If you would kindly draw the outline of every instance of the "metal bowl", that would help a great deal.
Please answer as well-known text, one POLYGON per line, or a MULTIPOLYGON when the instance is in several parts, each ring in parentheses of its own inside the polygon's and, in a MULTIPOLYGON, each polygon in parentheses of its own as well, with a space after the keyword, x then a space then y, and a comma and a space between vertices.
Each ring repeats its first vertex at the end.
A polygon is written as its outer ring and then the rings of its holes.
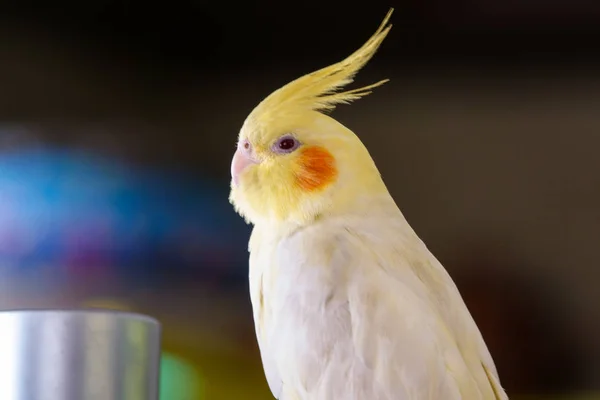
POLYGON ((140 314, 103 310, 19 310, 15 311, 0 311, 0 400, 158 400, 161 328, 159 322, 152 318, 140 314))

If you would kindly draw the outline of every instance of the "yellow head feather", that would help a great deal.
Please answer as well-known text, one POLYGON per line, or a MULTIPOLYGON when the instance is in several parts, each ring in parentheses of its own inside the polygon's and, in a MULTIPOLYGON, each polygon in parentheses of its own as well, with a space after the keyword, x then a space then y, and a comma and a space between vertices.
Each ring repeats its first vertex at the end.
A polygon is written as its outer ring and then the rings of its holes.
POLYGON ((371 93, 372 89, 387 83, 389 78, 367 86, 338 93, 338 90, 353 82, 355 76, 367 63, 373 56, 391 29, 392 25, 388 23, 394 9, 391 8, 377 30, 364 45, 344 60, 301 77, 278 89, 262 101, 251 113, 250 118, 266 121, 271 118, 280 118, 284 115, 309 111, 331 111, 339 104, 347 104, 371 93))
POLYGON ((375 33, 362 47, 342 61, 299 78, 278 89, 262 101, 250 114, 244 123, 239 136, 240 143, 250 143, 253 157, 259 164, 248 167, 238 186, 232 183, 230 199, 239 213, 252 223, 267 222, 288 222, 294 225, 306 224, 325 213, 348 208, 359 197, 356 193, 387 191, 367 150, 354 133, 323 113, 332 110, 339 104, 349 103, 371 93, 372 89, 385 83, 388 79, 360 88, 341 92, 340 89, 352 82, 356 74, 373 56, 391 29, 388 22, 394 9, 390 10, 375 33), (291 134, 304 145, 291 154, 278 154, 272 150, 278 139, 287 134, 291 134))

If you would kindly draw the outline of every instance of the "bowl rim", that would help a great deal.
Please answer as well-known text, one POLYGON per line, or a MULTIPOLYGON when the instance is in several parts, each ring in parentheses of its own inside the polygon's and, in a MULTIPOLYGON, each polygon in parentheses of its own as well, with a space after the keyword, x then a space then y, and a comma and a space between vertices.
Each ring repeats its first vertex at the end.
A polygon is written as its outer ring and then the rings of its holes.
POLYGON ((99 315, 107 315, 142 321, 155 325, 160 326, 160 322, 157 318, 144 314, 136 312, 94 307, 95 308, 87 308, 83 307, 77 308, 71 308, 67 307, 63 308, 42 308, 22 308, 0 309, 0 317, 5 316, 10 314, 15 315, 40 315, 47 314, 82 315, 86 316, 99 315))

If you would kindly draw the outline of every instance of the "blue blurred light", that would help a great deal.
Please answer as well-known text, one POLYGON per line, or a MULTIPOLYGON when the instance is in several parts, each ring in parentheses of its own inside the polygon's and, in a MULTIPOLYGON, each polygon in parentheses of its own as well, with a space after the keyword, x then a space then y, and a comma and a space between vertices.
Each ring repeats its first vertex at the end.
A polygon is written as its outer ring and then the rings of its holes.
MULTIPOLYGON (((247 229, 234 214, 227 202, 226 187, 219 191, 206 181, 185 178, 179 175, 135 168, 98 156, 61 150, 34 150, 0 156, 0 263, 16 265, 22 268, 32 268, 39 264, 54 264, 84 269, 93 263, 117 267, 167 268, 171 270, 179 268, 212 269, 225 270, 243 265, 247 229)), ((245 275, 245 268, 235 268, 234 274, 245 275)))

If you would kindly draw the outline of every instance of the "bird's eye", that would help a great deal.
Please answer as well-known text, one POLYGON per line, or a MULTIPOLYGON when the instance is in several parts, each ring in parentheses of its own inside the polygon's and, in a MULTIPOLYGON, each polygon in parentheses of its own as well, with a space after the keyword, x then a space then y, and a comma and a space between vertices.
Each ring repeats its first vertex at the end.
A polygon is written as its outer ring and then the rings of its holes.
POLYGON ((248 150, 250 147, 250 143, 246 141, 243 145, 244 149, 248 150))
POLYGON ((275 143, 274 150, 279 153, 289 153, 295 150, 299 145, 299 144, 298 140, 293 137, 289 136, 285 136, 281 138, 275 143))
POLYGON ((294 147, 295 145, 295 140, 290 138, 286 138, 288 139, 284 139, 279 142, 278 147, 283 150, 288 150, 294 147))

